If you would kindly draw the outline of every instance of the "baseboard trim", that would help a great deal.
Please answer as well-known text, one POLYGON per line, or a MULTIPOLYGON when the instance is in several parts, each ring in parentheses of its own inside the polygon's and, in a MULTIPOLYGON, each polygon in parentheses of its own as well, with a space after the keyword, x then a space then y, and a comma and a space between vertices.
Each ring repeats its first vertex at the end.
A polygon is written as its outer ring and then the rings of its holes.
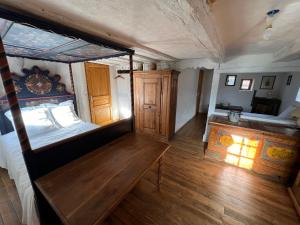
POLYGON ((290 196, 290 199, 291 197, 293 203, 298 215, 299 215, 300 218, 300 206, 293 192, 292 188, 288 187, 288 192, 290 196))

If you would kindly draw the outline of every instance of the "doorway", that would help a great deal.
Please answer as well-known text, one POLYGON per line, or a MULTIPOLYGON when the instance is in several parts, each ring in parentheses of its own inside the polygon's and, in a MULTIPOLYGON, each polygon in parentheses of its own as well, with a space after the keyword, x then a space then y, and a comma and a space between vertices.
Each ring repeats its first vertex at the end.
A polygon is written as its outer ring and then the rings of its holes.
POLYGON ((204 71, 201 69, 199 70, 199 74, 198 85, 197 90, 196 105, 196 114, 197 116, 200 112, 200 106, 202 94, 203 79, 204 75, 204 71))

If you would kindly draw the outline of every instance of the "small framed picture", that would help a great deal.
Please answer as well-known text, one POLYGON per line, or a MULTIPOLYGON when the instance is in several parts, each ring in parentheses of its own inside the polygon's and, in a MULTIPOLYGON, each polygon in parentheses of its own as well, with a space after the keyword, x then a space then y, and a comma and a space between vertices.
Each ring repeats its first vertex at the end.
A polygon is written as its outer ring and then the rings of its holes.
POLYGON ((286 83, 287 86, 290 86, 291 84, 292 79, 292 75, 289 75, 286 83))
POLYGON ((276 76, 263 76, 262 79, 260 87, 260 89, 264 89, 271 90, 273 89, 276 78, 276 76))
POLYGON ((236 80, 237 75, 227 75, 226 77, 225 86, 235 86, 236 80))
POLYGON ((253 81, 253 79, 242 79, 241 81, 240 90, 243 90, 248 91, 252 89, 253 81))

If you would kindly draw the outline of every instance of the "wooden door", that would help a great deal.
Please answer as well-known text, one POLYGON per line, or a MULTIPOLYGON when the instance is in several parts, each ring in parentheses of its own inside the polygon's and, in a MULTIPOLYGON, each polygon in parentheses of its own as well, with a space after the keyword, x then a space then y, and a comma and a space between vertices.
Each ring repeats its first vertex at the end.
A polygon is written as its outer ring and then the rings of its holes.
POLYGON ((199 114, 200 107, 201 97, 202 88, 203 78, 204 72, 205 71, 201 70, 199 72, 198 86, 197 90, 196 105, 196 115, 199 114))
POLYGON ((169 139, 173 137, 175 133, 176 118, 177 102, 177 98, 178 80, 178 75, 179 73, 173 70, 171 80, 171 84, 170 91, 171 89, 170 98, 170 113, 168 133, 167 134, 169 139))
POLYGON ((112 109, 111 96, 110 83, 109 66, 105 65, 98 64, 92 63, 85 63, 85 67, 86 75, 87 82, 88 92, 90 103, 91 118, 93 123, 100 125, 104 125, 108 124, 112 122, 112 109))
POLYGON ((146 133, 155 134, 160 134, 160 123, 161 101, 161 77, 159 74, 158 76, 154 75, 150 75, 148 76, 136 77, 136 85, 138 94, 137 97, 138 105, 137 116, 138 120, 137 129, 139 129, 146 133))

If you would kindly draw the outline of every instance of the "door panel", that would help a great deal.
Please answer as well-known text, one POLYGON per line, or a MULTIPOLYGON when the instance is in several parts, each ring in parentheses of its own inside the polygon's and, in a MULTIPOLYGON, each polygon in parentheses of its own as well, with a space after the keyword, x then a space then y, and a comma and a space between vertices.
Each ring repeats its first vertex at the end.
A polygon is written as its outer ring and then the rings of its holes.
POLYGON ((144 104, 147 105, 154 105, 156 104, 157 96, 157 83, 156 81, 152 81, 150 82, 144 82, 144 104))
POLYGON ((92 122, 99 125, 103 125, 108 124, 112 122, 112 114, 111 97, 110 82, 109 67, 106 65, 97 64, 93 63, 85 63, 86 77, 87 81, 88 91, 90 102, 90 108, 91 112, 92 122))
POLYGON ((145 110, 143 114, 143 121, 144 129, 151 129, 151 130, 155 129, 156 119, 156 115, 154 111, 149 111, 145 110))
POLYGON ((104 125, 111 121, 111 110, 110 105, 102 105, 104 106, 99 106, 94 108, 95 110, 94 109, 95 119, 95 123, 98 124, 104 125))
POLYGON ((142 86, 141 90, 140 88, 141 93, 139 96, 140 116, 140 128, 145 132, 155 134, 159 134, 160 130, 160 124, 161 96, 161 79, 160 77, 158 78, 147 78, 141 79, 142 86))

